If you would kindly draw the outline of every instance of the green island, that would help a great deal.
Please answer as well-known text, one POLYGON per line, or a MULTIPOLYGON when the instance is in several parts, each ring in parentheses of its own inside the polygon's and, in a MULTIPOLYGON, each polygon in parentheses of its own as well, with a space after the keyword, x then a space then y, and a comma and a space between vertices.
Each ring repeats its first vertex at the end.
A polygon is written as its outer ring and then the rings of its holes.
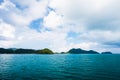
POLYGON ((109 52, 104 52, 100 53, 96 51, 92 50, 85 50, 78 48, 73 48, 66 52, 54 52, 51 50, 47 48, 43 49, 36 50, 34 49, 27 49, 17 48, 19 49, 15 48, 11 48, 7 49, 3 48, 0 48, 0 54, 112 54, 112 52, 107 51, 109 52))

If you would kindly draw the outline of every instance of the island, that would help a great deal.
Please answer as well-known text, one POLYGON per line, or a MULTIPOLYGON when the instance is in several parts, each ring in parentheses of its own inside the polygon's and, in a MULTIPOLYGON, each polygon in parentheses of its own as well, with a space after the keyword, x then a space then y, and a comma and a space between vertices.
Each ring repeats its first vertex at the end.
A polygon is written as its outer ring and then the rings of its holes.
POLYGON ((73 48, 74 49, 70 49, 67 53, 74 54, 100 54, 100 53, 96 51, 90 50, 89 51, 78 48, 77 49, 73 48))
POLYGON ((0 48, 0 54, 53 54, 55 53, 51 50, 47 48, 38 50, 30 49, 24 49, 20 48, 20 49, 15 48, 3 49, 5 48, 0 48))
POLYGON ((103 52, 100 54, 112 54, 112 52, 103 52))
POLYGON ((35 51, 37 52, 35 53, 44 54, 53 54, 55 53, 51 50, 47 48, 44 49, 35 51))
POLYGON ((112 54, 112 52, 104 52, 100 53, 96 51, 92 50, 84 50, 80 48, 73 48, 66 52, 54 52, 51 50, 47 48, 43 49, 36 50, 34 49, 29 49, 17 48, 19 49, 15 48, 10 48, 6 49, 4 48, 0 48, 0 54, 112 54))

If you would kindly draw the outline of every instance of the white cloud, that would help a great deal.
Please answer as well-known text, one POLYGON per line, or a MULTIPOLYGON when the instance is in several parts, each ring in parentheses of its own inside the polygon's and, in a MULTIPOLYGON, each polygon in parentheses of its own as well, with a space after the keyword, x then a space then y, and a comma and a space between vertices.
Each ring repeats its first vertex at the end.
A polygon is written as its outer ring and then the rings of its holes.
POLYGON ((10 10, 8 9, 12 9, 11 8, 16 6, 8 0, 3 0, 5 1, 1 3, 0 8, 1 9, 8 11, 10 10))
POLYGON ((48 6, 56 11, 57 14, 62 15, 64 15, 67 11, 68 13, 68 9, 70 4, 69 5, 70 1, 68 0, 49 0, 49 5, 48 6))
POLYGON ((14 27, 9 24, 6 23, 1 20, 0 21, 0 36, 3 36, 4 37, 13 39, 15 37, 14 32, 15 34, 15 30, 14 27))
POLYGON ((48 15, 48 17, 47 15, 44 19, 44 26, 47 28, 53 28, 53 29, 61 26, 62 25, 63 27, 63 24, 62 20, 63 22, 62 16, 58 15, 53 11, 51 11, 48 15))
POLYGON ((45 17, 45 15, 47 12, 47 7, 48 1, 47 0, 43 0, 39 1, 39 2, 34 0, 35 2, 28 5, 28 8, 26 9, 25 10, 26 17, 32 20, 35 19, 42 18, 44 15, 45 17))
POLYGON ((11 25, 20 26, 25 26, 29 25, 31 21, 41 18, 45 16, 47 12, 47 7, 48 1, 46 0, 39 1, 33 0, 25 1, 13 0, 15 1, 11 0, 9 1, 10 0, 5 0, 2 4, 1 6, 0 4, 0 10, 2 14, 1 13, 0 17, 9 23, 13 24, 11 25), (22 9, 20 9, 20 7, 25 7, 22 9), (16 6, 19 5, 19 7, 16 6))
MULTIPOLYGON (((5 0, 0 6, 0 18, 4 21, 1 21, 0 25, 0 35, 1 39, 3 39, 0 43, 1 47, 4 46, 11 47, 11 45, 14 47, 35 48, 38 48, 36 49, 47 47, 55 51, 66 51, 71 48, 75 47, 75 48, 79 47, 85 49, 94 49, 100 51, 108 49, 110 49, 112 52, 112 48, 107 47, 110 46, 104 43, 111 42, 119 42, 120 38, 119 36, 120 32, 119 33, 120 28, 119 26, 120 18, 119 13, 120 15, 119 7, 120 9, 119 3, 120 1, 116 0, 65 0, 28 0, 23 1, 19 0, 5 0), (29 26, 31 22, 41 18, 43 18, 43 24, 40 28, 40 33, 35 30, 30 28, 29 26), (68 35, 71 31, 77 34, 76 38, 73 34, 72 39, 71 41, 68 35), (10 40, 7 41, 3 41, 4 37, 10 40)), ((114 52, 116 50, 114 49, 113 49, 114 52)))
POLYGON ((12 41, 0 41, 0 47, 9 48, 9 47, 13 47, 14 42, 12 41))
POLYGON ((1 20, 0 21, 0 47, 7 47, 14 46, 12 45, 16 42, 14 42, 15 36, 15 29, 12 25, 8 24, 1 20))
POLYGON ((81 35, 80 34, 80 38, 90 41, 96 42, 94 41, 99 42, 97 41, 101 42, 105 42, 112 41, 120 40, 120 35, 119 37, 120 32, 114 32, 114 33, 111 31, 105 31, 98 30, 94 31, 90 31, 81 35), (88 35, 89 35, 89 36, 88 37, 88 35))

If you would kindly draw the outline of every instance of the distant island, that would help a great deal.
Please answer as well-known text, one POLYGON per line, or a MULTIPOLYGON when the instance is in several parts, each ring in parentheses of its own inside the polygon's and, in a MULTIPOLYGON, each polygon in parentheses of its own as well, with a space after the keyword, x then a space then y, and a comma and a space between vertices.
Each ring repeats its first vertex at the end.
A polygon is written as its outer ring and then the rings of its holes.
POLYGON ((64 54, 112 54, 112 52, 104 52, 100 53, 96 51, 92 50, 87 50, 89 51, 78 48, 75 49, 75 48, 68 50, 70 51, 64 52, 54 52, 51 50, 47 48, 38 50, 32 49, 26 49, 18 48, 20 49, 15 48, 11 48, 7 49, 3 48, 0 48, 0 54, 59 54, 57 53, 64 54))
POLYGON ((71 49, 67 52, 69 53, 76 54, 98 54, 100 53, 92 50, 87 51, 79 48, 77 49, 73 49, 75 48, 71 49))
POLYGON ((112 54, 112 52, 103 52, 100 54, 112 54))
POLYGON ((12 48, 8 49, 0 48, 0 54, 53 54, 55 53, 51 50, 47 48, 38 50, 30 49, 25 49, 19 48, 21 49, 12 48))

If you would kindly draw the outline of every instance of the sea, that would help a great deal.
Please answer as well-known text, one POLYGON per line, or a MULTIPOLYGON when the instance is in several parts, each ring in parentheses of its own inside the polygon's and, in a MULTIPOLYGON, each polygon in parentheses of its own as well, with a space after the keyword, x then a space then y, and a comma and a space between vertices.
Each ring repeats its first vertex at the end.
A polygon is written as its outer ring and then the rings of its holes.
POLYGON ((47 54, 0 54, 0 80, 120 80, 120 55, 118 54, 49 54, 51 55, 47 54))

